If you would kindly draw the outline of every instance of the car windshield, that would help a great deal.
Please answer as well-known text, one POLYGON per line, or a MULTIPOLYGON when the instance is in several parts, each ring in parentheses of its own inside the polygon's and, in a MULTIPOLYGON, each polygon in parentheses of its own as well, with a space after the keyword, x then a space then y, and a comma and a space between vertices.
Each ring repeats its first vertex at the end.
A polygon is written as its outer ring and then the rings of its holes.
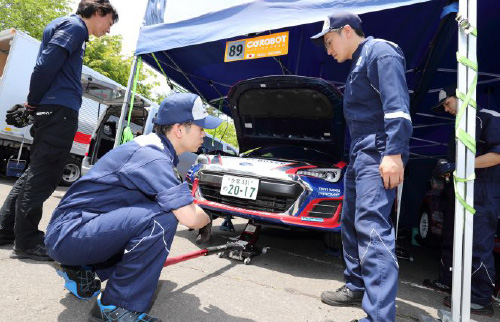
POLYGON ((261 158, 282 160, 301 161, 316 164, 333 165, 336 161, 333 157, 322 152, 309 148, 298 146, 272 146, 270 147, 264 147, 255 149, 248 152, 243 155, 245 157, 256 157, 261 158))

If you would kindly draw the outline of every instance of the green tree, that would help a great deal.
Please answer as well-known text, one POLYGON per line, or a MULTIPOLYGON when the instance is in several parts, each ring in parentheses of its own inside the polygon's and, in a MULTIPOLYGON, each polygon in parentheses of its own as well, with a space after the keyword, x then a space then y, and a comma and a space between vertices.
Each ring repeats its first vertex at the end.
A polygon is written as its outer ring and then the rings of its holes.
POLYGON ((235 147, 238 147, 238 145, 235 127, 233 122, 229 122, 225 121, 221 123, 221 124, 218 128, 214 129, 209 129, 205 131, 215 137, 219 138, 235 147))
MULTIPOLYGON (((117 35, 111 36, 107 35, 99 38, 92 37, 90 41, 88 42, 84 59, 84 64, 102 74, 112 79, 123 86, 127 86, 131 66, 133 58, 132 56, 126 56, 121 54, 122 44, 122 35, 117 35)), ((149 99, 155 100, 152 93, 153 87, 158 86, 160 82, 154 81, 156 77, 153 72, 143 66, 139 74, 137 88, 137 92, 149 99), (144 82, 147 78, 151 82, 144 82)))
POLYGON ((72 1, 68 0, 0 0, 0 30, 3 30, 13 28, 27 33, 38 40, 42 40, 43 30, 49 22, 58 17, 68 15, 71 11, 70 5, 72 1))

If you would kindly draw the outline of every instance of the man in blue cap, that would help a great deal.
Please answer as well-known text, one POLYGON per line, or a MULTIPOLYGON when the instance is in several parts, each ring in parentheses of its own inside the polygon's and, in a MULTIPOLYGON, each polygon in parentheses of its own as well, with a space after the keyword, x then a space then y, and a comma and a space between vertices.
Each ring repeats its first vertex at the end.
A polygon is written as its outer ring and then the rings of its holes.
POLYGON ((90 313, 90 320, 98 321, 162 321, 145 313, 149 309, 163 265, 169 253, 178 222, 190 228, 199 229, 210 223, 209 217, 201 208, 193 204, 193 199, 186 183, 182 183, 175 167, 178 162, 178 155, 186 151, 195 152, 201 146, 205 135, 204 128, 212 129, 220 126, 221 120, 207 113, 199 96, 187 93, 177 93, 166 98, 161 104, 155 122, 155 133, 139 137, 110 151, 83 177, 71 186, 54 212, 47 228, 45 242, 49 255, 59 263, 58 272, 66 281, 65 287, 78 298, 91 298, 100 294, 100 281, 108 280, 106 287, 90 313))
POLYGON ((409 142, 412 132, 412 126, 409 111, 409 97, 405 77, 405 60, 403 52, 396 44, 380 39, 365 37, 361 27, 361 19, 355 14, 347 12, 336 12, 325 19, 322 31, 311 38, 314 42, 326 48, 327 53, 340 63, 352 59, 351 66, 344 91, 343 108, 351 138, 349 163, 345 176, 345 184, 341 231, 346 265, 345 276, 346 284, 336 291, 326 291, 321 294, 322 302, 331 305, 346 305, 361 304, 368 316, 361 321, 395 321, 395 300, 397 292, 398 274, 398 264, 395 252, 395 240, 394 227, 390 218, 391 208, 395 198, 395 188, 403 181, 405 164, 409 155, 409 142))
MULTIPOLYGON (((480 315, 493 316, 492 296, 494 292, 495 280, 494 241, 500 209, 500 112, 488 109, 479 109, 476 116, 476 144, 474 198, 474 207, 476 211, 473 218, 473 243, 471 289, 471 313, 480 315)), ((438 280, 425 279, 423 285, 442 292, 451 293, 452 277, 453 247, 455 207, 455 196, 454 183, 445 184, 445 191, 447 206, 444 213, 441 250, 441 264, 438 280)), ((442 89, 438 95, 438 104, 431 109, 437 113, 446 112, 456 117, 458 110, 458 99, 456 95, 456 83, 442 89)), ((448 143, 447 162, 436 165, 435 175, 441 176, 451 173, 455 170, 456 150, 454 130, 448 143)), ((443 301, 446 306, 451 306, 451 296, 446 296, 443 301)))

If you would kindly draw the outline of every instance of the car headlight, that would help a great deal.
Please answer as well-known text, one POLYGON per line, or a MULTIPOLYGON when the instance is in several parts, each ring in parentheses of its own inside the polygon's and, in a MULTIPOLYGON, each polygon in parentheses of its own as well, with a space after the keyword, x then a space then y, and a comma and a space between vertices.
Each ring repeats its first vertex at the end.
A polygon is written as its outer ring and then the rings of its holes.
POLYGON ((201 164, 208 164, 209 162, 208 157, 206 155, 202 154, 198 156, 194 164, 194 165, 201 164))
POLYGON ((329 182, 337 182, 340 180, 341 176, 341 169, 335 168, 316 168, 312 169, 308 169, 300 170, 296 173, 299 175, 302 175, 314 177, 322 179, 329 182))

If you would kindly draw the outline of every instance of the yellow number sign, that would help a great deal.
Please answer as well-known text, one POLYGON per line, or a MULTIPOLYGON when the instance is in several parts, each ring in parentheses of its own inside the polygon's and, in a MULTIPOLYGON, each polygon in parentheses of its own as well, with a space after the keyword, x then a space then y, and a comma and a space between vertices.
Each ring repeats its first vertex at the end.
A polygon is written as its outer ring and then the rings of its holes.
POLYGON ((287 30, 286 32, 277 33, 253 38, 243 39, 235 41, 226 42, 226 47, 224 59, 225 62, 253 59, 276 56, 285 55, 288 53, 288 44, 289 34, 287 30))

